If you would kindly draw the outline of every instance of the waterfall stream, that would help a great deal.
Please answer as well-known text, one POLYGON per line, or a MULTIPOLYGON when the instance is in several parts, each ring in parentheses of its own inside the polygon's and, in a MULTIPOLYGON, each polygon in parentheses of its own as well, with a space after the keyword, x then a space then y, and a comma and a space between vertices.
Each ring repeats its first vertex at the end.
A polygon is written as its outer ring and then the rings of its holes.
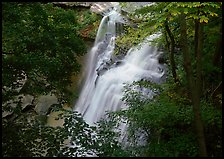
MULTIPOLYGON (((114 9, 108 13, 103 17, 97 33, 95 43, 89 54, 87 61, 87 67, 86 72, 85 81, 78 100, 75 105, 74 110, 82 114, 84 119, 88 124, 92 125, 105 115, 106 111, 110 112, 115 111, 122 109, 126 109, 127 107, 121 99, 123 95, 123 86, 126 84, 130 84, 134 81, 145 79, 150 80, 156 82, 160 82, 165 73, 164 65, 160 64, 158 61, 158 57, 160 53, 157 48, 153 46, 149 46, 149 43, 144 42, 136 46, 131 48, 127 53, 121 60, 114 63, 111 63, 115 47, 116 29, 116 22, 125 23, 121 15, 114 9)), ((152 40, 160 35, 155 34, 147 38, 146 40, 152 40)))

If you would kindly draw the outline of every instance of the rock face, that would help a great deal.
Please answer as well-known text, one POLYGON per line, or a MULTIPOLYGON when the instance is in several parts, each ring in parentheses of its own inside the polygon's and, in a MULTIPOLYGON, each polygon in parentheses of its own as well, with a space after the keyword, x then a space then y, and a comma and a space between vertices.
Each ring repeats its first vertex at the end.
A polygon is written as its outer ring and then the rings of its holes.
POLYGON ((53 4, 63 7, 89 7, 91 11, 96 13, 100 14, 104 12, 110 8, 115 6, 119 4, 119 2, 52 2, 53 4))
POLYGON ((117 5, 119 5, 119 2, 95 2, 94 4, 93 2, 90 8, 91 11, 97 13, 101 14, 101 13, 105 12, 109 9, 117 5))
MULTIPOLYGON (((57 126, 62 127, 63 127, 64 122, 64 118, 59 118, 59 114, 64 114, 67 112, 61 111, 54 111, 56 112, 52 112, 48 115, 47 119, 47 123, 45 123, 49 126, 54 127, 59 127, 57 126)), ((66 111, 67 110, 72 111, 71 107, 68 106, 70 105, 64 104, 63 107, 66 111)))
POLYGON ((135 10, 140 8, 144 6, 152 5, 154 3, 152 2, 131 2, 127 3, 127 5, 125 7, 124 6, 122 10, 125 12, 130 13, 135 11, 135 10))
MULTIPOLYGON (((7 106, 12 108, 12 109, 16 108, 17 104, 20 100, 21 104, 21 106, 22 110, 26 109, 29 106, 33 105, 34 97, 31 95, 27 94, 27 95, 22 94, 17 96, 16 96, 14 100, 10 100, 3 104, 2 103, 2 108, 7 106)), ((12 111, 8 111, 2 110, 2 118, 3 118, 9 115, 13 114, 13 109, 12 111)))
POLYGON ((56 104, 58 104, 58 101, 55 95, 54 94, 52 95, 50 94, 45 96, 41 96, 37 99, 37 103, 35 107, 35 111, 40 115, 46 115, 48 111, 51 106, 51 105, 56 104))
POLYGON ((78 6, 85 7, 90 7, 93 2, 52 2, 53 4, 61 6, 74 7, 78 6))

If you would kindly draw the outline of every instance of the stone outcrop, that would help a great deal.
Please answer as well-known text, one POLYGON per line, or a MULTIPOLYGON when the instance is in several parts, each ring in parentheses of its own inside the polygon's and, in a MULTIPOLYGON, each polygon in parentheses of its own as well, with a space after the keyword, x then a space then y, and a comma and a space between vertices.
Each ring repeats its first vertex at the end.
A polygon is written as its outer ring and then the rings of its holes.
POLYGON ((49 108, 54 104, 58 104, 58 100, 56 96, 53 93, 52 95, 50 94, 46 95, 43 95, 38 98, 36 102, 36 105, 34 110, 40 115, 47 115, 49 108))
POLYGON ((102 13, 108 10, 108 9, 113 7, 119 4, 118 2, 51 2, 55 5, 59 6, 63 8, 70 8, 81 7, 90 8, 90 12, 91 11, 98 14, 104 14, 102 13))
POLYGON ((28 109, 26 108, 33 105, 34 97, 34 96, 28 94, 26 95, 22 94, 17 96, 16 96, 14 100, 10 100, 3 104, 2 105, 2 118, 4 118, 8 116, 13 114, 13 109, 15 109, 17 105, 17 103, 21 102, 21 107, 22 111, 26 109, 28 109), (3 109, 6 108, 7 106, 10 110, 11 108, 11 112, 9 109, 8 111, 3 109))
POLYGON ((53 4, 59 6, 63 8, 67 8, 78 7, 83 7, 90 8, 92 3, 94 2, 52 2, 53 4))
POLYGON ((99 14, 102 14, 111 8, 117 5, 119 5, 119 2, 95 2, 94 4, 93 2, 90 8, 91 11, 99 14))

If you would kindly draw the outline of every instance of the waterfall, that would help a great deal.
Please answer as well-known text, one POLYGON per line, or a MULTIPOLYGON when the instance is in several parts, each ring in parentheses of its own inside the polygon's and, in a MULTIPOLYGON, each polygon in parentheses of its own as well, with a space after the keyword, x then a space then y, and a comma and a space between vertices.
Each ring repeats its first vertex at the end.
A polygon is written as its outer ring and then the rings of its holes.
MULTIPOLYGON (((130 84, 134 81, 137 81, 143 79, 147 79, 156 82, 160 82, 165 73, 163 65, 158 62, 158 57, 160 53, 157 48, 153 46, 149 46, 149 42, 144 42, 137 46, 131 48, 119 63, 112 63, 111 59, 113 55, 115 46, 116 30, 115 26, 116 22, 120 23, 124 22, 120 14, 116 10, 112 10, 103 17, 100 25, 98 30, 94 46, 89 53, 87 64, 86 77, 83 87, 78 100, 75 105, 74 109, 83 115, 84 120, 89 124, 92 125, 105 115, 106 111, 110 112, 115 111, 122 109, 126 109, 127 107, 121 99, 123 95, 123 88, 124 84, 130 84)), ((146 41, 149 41, 159 36, 160 35, 155 34, 147 38, 146 41)))

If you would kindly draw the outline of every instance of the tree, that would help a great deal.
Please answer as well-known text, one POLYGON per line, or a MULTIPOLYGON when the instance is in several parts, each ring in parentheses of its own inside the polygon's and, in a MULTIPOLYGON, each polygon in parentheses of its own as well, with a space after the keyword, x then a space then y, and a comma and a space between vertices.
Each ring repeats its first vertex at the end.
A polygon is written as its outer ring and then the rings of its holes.
MULTIPOLYGON (((195 118, 195 122, 196 132, 198 137, 199 149, 199 155, 204 157, 207 156, 206 146, 205 143, 205 139, 203 129, 203 125, 201 120, 200 109, 200 95, 199 97, 200 86, 195 84, 194 84, 192 68, 191 67, 190 56, 188 46, 186 42, 187 41, 186 36, 187 38, 186 30, 186 26, 185 15, 183 14, 181 14, 180 19, 181 37, 180 41, 181 43, 181 47, 183 52, 184 60, 184 67, 187 75, 189 86, 189 90, 191 90, 191 93, 190 93, 192 101, 195 118)), ((199 80, 198 78, 197 80, 199 80)), ((198 58, 198 55, 197 56, 198 58)), ((198 69, 199 71, 199 68, 198 69)), ((199 78, 199 75, 198 76, 199 78)))
MULTIPOLYGON (((204 22, 206 23, 208 20, 208 18, 204 16, 206 15, 207 8, 203 7, 205 6, 201 3, 197 4, 198 9, 196 11, 196 16, 197 14, 200 18, 195 20, 195 46, 196 68, 196 79, 194 79, 194 76, 191 63, 189 51, 186 36, 187 38, 187 30, 186 25, 185 14, 188 14, 182 11, 180 17, 180 26, 181 34, 180 41, 183 52, 185 71, 187 76, 188 82, 189 91, 191 96, 193 107, 195 121, 195 125, 197 137, 199 145, 199 155, 202 156, 207 156, 207 152, 206 148, 203 124, 201 118, 200 103, 200 99, 202 92, 202 87, 201 83, 202 83, 201 77, 202 67, 201 60, 202 62, 203 42, 203 27, 201 23, 204 22)), ((208 4, 206 5, 211 5, 213 4, 208 4)), ((217 6, 214 7, 218 7, 218 4, 217 6)))
MULTIPOLYGON (((9 3, 3 3, 3 25, 2 44, 3 42, 2 51, 3 51, 2 64, 3 86, 6 88, 15 88, 19 86, 17 81, 26 78, 28 78, 21 92, 33 94, 33 95, 41 93, 47 93, 54 89, 59 91, 63 95, 66 91, 66 87, 70 82, 70 75, 79 72, 80 66, 76 58, 76 57, 82 55, 87 51, 83 40, 77 35, 77 27, 78 25, 75 11, 69 10, 66 11, 58 7, 55 7, 51 4, 43 4, 35 2, 33 3, 25 3, 11 2, 9 3)), ((5 89, 6 91, 3 95, 3 101, 7 101, 10 97, 14 89, 13 90, 5 89)))
MULTIPOLYGON (((171 45, 169 49, 169 44, 166 45, 168 45, 169 57, 170 62, 172 71, 172 75, 175 83, 178 82, 179 82, 179 80, 177 76, 176 70, 176 66, 174 56, 175 42, 173 34, 172 34, 170 29, 168 25, 168 21, 165 21, 164 23, 165 29, 168 35, 169 35, 170 41, 170 45, 171 45)), ((167 43, 169 43, 168 40, 167 41, 166 39, 167 43)))

